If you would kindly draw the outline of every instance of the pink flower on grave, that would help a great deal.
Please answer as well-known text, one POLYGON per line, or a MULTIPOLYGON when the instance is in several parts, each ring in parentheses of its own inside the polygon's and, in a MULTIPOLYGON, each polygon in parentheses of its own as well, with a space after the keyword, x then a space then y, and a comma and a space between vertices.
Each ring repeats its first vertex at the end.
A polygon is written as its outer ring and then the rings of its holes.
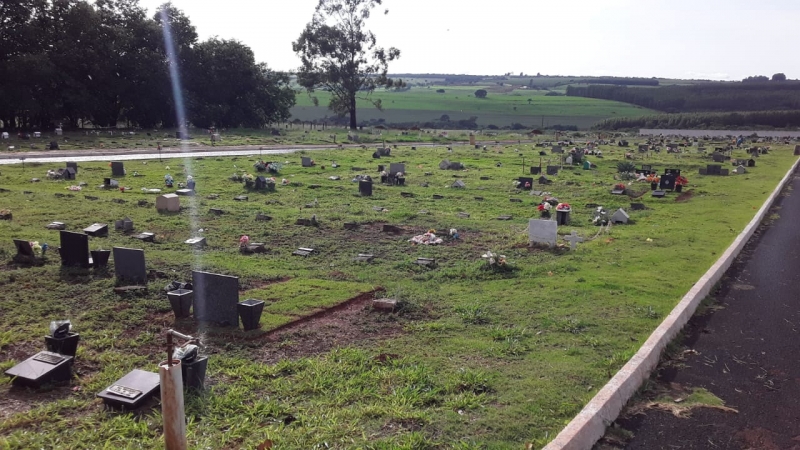
POLYGON ((246 246, 249 242, 250 238, 246 235, 242 235, 239 241, 240 246, 246 246))

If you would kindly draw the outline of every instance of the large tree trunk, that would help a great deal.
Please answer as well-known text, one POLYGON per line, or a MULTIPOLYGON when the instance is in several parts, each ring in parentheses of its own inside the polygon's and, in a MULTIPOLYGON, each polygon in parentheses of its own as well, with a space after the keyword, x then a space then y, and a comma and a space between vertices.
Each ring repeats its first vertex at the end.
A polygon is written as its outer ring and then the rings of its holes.
POLYGON ((349 115, 350 113, 350 129, 352 130, 356 130, 357 128, 356 113, 356 100, 355 95, 351 95, 350 100, 349 115))

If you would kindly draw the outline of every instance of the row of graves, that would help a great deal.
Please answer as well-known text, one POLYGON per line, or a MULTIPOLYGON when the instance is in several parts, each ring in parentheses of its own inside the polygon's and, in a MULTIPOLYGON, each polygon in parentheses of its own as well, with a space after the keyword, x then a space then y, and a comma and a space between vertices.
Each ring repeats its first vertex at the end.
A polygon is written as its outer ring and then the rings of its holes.
MULTIPOLYGON (((239 300, 239 277, 193 270, 191 282, 171 282, 164 291, 176 320, 193 320, 200 324, 227 327, 241 325, 245 332, 258 329, 265 302, 257 299, 239 300)), ((108 271, 109 257, 113 254, 114 271, 117 281, 116 292, 147 288, 149 278, 144 249, 114 247, 109 251, 89 251, 89 238, 107 236, 107 229, 89 227, 82 233, 60 230, 60 245, 57 249, 63 267, 81 270, 108 271)), ((72 370, 81 336, 73 330, 69 321, 57 321, 50 324, 50 333, 45 338, 45 349, 31 356, 5 372, 14 385, 38 388, 50 383, 72 380, 72 370)), ((142 406, 147 400, 164 392, 160 373, 148 370, 135 369, 96 394, 110 407, 130 409, 142 406)), ((191 390, 203 390, 209 356, 202 356, 200 340, 170 330, 167 334, 170 367, 175 367, 180 373, 182 387, 191 390), (184 338, 183 345, 172 346, 171 337, 184 338)), ((18 254, 15 259, 27 261, 44 258, 46 249, 36 248, 26 241, 14 240, 18 254)))

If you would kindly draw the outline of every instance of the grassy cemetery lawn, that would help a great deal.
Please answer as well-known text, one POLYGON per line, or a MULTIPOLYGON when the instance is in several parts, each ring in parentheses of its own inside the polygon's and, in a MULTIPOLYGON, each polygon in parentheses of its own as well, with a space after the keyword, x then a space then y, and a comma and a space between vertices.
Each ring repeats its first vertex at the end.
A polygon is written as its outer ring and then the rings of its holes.
MULTIPOLYGON (((742 230, 796 158, 788 145, 773 145, 746 174, 700 177, 697 170, 713 162, 688 146, 684 154, 651 153, 645 160, 633 147, 600 146, 604 157, 586 156, 597 168, 562 168, 549 185, 532 185, 571 205, 571 224, 558 227, 558 248, 528 245, 528 218, 538 218, 542 197, 516 188, 511 181, 529 174, 529 166, 559 165, 548 146, 392 148, 391 156, 373 160, 374 148, 289 153, 272 160, 282 164, 274 192, 246 189, 232 174, 255 173, 257 157, 125 161, 126 177, 113 177, 132 190, 98 188, 112 171, 106 162, 80 163, 76 181, 47 180, 46 171, 61 164, 29 164, 0 167, 0 210, 11 209, 12 220, 0 220, 0 370, 8 369, 42 349, 50 320, 70 319, 81 340, 70 383, 34 390, 16 387, 5 377, 0 387, 0 448, 163 448, 160 408, 155 400, 130 413, 106 409, 94 395, 134 368, 156 372, 165 350, 163 333, 168 328, 200 336, 210 357, 205 392, 186 394, 190 448, 256 448, 266 440, 278 448, 408 448, 506 449, 545 445, 632 355, 670 310, 742 230), (174 319, 163 288, 171 281, 191 281, 193 269, 239 277, 239 298, 266 301, 260 329, 201 327, 192 319, 174 319), (117 293, 112 260, 109 272, 61 268, 57 250, 59 233, 45 228, 53 220, 66 223, 67 230, 78 231, 96 222, 109 224, 108 238, 90 238, 90 249, 144 248, 147 268, 152 270, 148 290, 117 293), (650 183, 633 181, 627 190, 639 199, 610 193, 625 152, 633 152, 637 168, 650 163, 660 173, 675 167, 689 180, 682 193, 669 192, 661 200, 650 195, 650 183), (154 195, 141 189, 162 188, 167 193, 177 189, 190 173, 196 182, 196 196, 180 198, 181 212, 156 212, 154 195), (11 261, 16 252, 11 239, 37 241, 50 247, 44 265, 23 266, 11 261), (631 222, 608 229, 591 224, 597 204, 611 214, 624 207, 631 222), (381 185, 377 165, 406 163, 405 186, 381 185), (367 173, 375 179, 372 197, 361 197, 353 176, 367 173), (440 245, 413 245, 407 240, 432 229, 444 240, 440 245), (370 308, 372 298, 392 298, 402 303, 395 312, 380 312, 370 308), (265 244, 266 253, 240 254, 240 235, 265 244), (505 256, 509 264, 492 270, 482 256, 487 250, 505 256), (575 231, 585 240, 571 252, 562 237, 575 231), (135 232, 114 231, 114 221, 129 217, 135 232), (466 170, 439 170, 443 158, 465 164, 466 170), (155 242, 138 242, 133 233, 154 232, 155 242), (194 250, 185 239, 202 236, 207 246, 194 250), (175 177, 176 189, 164 188, 165 173, 175 177), (435 258, 435 267, 414 264, 417 258, 435 258), (300 247, 315 249, 308 257, 291 256, 300 247), (358 254, 374 254, 372 262, 354 262, 358 254), (301 156, 315 159, 315 167, 301 167, 301 156), (297 225, 298 219, 316 219, 316 226, 297 225), (641 202, 647 209, 631 211, 630 202, 641 202), (81 192, 67 187, 86 182, 81 192)), ((732 158, 746 158, 745 149, 734 149, 732 158)))
MULTIPOLYGON (((208 130, 198 129, 189 129, 190 139, 182 141, 177 138, 174 130, 141 131, 99 131, 91 130, 66 132, 58 137, 52 132, 43 132, 40 137, 21 138, 15 135, 1 141, 0 152, 17 152, 49 150, 51 141, 58 142, 58 150, 81 150, 142 149, 156 152, 159 144, 165 149, 175 149, 183 146, 190 150, 211 150, 213 146, 281 146, 324 145, 335 146, 339 144, 404 143, 420 142, 441 143, 465 142, 469 140, 469 130, 444 131, 439 130, 407 131, 366 128, 362 131, 352 132, 345 128, 323 128, 320 124, 312 130, 309 125, 299 124, 285 124, 280 126, 280 136, 273 136, 270 130, 250 129, 238 129, 221 132, 221 140, 213 144, 208 130), (348 134, 357 135, 357 141, 348 140, 348 134)), ((488 143, 496 141, 530 139, 529 135, 518 132, 497 130, 476 132, 476 140, 488 143)))

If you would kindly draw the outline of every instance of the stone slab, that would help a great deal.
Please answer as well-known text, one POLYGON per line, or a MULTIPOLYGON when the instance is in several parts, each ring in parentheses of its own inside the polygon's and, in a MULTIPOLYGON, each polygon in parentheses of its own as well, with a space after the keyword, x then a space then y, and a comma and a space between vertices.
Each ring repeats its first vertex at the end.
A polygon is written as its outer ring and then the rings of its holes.
POLYGON ((239 278, 230 276, 198 271, 192 271, 192 285, 194 289, 194 318, 200 322, 214 323, 226 326, 238 326, 237 304, 239 303, 239 278))

